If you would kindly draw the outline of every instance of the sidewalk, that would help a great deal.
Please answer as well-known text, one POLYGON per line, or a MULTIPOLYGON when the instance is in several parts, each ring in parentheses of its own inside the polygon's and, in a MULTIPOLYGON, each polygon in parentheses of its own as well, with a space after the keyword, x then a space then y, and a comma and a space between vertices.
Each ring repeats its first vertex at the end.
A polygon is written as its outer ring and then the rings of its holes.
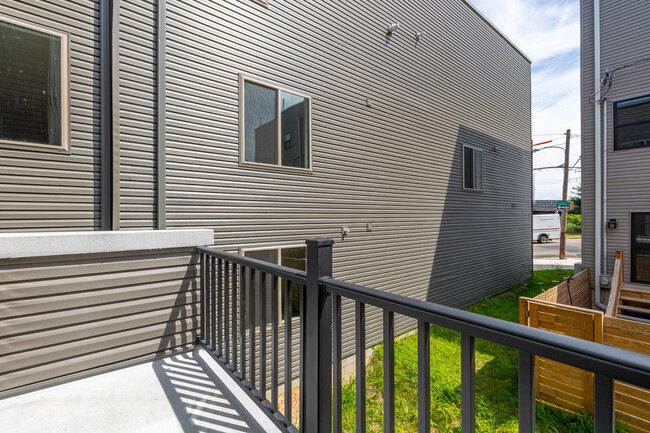
POLYGON ((581 262, 582 260, 578 258, 568 258, 564 260, 556 259, 543 258, 539 259, 533 259, 533 270, 537 270, 554 269, 558 268, 563 269, 573 269, 575 264, 581 262))

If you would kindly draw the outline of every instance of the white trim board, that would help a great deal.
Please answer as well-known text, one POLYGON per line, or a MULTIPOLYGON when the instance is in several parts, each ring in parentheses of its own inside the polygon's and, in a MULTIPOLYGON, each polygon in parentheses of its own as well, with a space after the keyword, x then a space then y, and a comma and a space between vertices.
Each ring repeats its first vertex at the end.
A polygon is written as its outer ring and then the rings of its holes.
POLYGON ((214 241, 213 229, 190 229, 188 230, 154 230, 120 231, 77 232, 25 233, 10 233, 0 234, 0 259, 12 259, 28 257, 40 257, 60 255, 98 253, 146 250, 154 250, 212 245, 214 241))

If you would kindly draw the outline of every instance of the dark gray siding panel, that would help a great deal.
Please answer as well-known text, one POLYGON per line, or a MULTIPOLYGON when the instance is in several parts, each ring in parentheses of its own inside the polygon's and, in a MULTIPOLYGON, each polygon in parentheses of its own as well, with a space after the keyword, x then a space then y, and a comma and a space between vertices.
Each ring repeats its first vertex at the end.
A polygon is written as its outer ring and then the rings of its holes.
MULTIPOLYGON (((318 235, 338 239, 334 251, 334 276, 351 282, 459 307, 525 280, 532 274, 531 240, 530 64, 464 2, 390 2, 348 2, 345 7, 327 2, 274 1, 266 8, 254 2, 168 0, 167 99, 167 193, 168 227, 214 227, 216 247, 233 251, 240 247, 293 244, 318 235), (239 165, 238 77, 239 73, 312 96, 313 119, 313 170, 311 174, 239 165), (484 151, 484 192, 462 191, 461 145, 470 144, 484 151), (383 33, 390 22, 399 22, 403 25, 390 40, 383 33), (352 233, 344 240, 340 239, 341 226, 349 226, 352 233), (416 43, 413 34, 425 29, 428 35, 416 43)), ((369 341, 379 340, 379 316, 369 310, 369 341)), ((402 321, 398 329, 403 332, 412 325, 402 321)))
POLYGON ((156 192, 157 188, 156 175, 156 61, 157 57, 156 32, 156 2, 152 0, 120 0, 120 90, 120 227, 126 229, 156 229, 156 192))
MULTIPOLYGON (((650 94, 650 62, 617 71, 614 75, 613 84, 607 96, 606 106, 608 111, 607 138, 607 219, 615 218, 619 224, 616 230, 607 230, 607 272, 612 274, 616 250, 623 250, 625 254, 625 279, 630 280, 630 237, 631 212, 650 212, 650 180, 647 175, 650 159, 650 149, 636 149, 613 151, 613 104, 618 101, 650 94)), ((634 0, 615 1, 611 0, 601 0, 601 70, 611 69, 650 57, 650 29, 647 25, 650 20, 650 8, 640 8, 634 0)), ((582 141, 583 210, 583 257, 586 265, 593 268, 595 264, 594 229, 595 178, 594 157, 594 106, 587 101, 594 88, 593 37, 593 4, 589 1, 583 1, 583 53, 582 66, 583 82, 582 141)))
POLYGON ((30 259, 0 260, 0 310, 2 314, 0 325, 0 396, 28 386, 47 384, 73 374, 92 371, 119 363, 156 357, 193 346, 198 325, 198 256, 193 249, 100 254, 92 254, 30 259))
POLYGON ((18 1, 14 0, 3 0, 0 4, 0 16, 70 34, 70 154, 60 153, 0 144, 0 231, 52 231, 93 230, 99 227, 99 2, 87 0, 18 1))

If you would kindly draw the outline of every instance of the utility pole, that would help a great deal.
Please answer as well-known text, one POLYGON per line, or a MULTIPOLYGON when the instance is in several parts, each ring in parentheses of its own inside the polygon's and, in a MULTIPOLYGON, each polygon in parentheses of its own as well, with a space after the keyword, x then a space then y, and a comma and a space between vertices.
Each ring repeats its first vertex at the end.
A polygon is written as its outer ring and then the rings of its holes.
MULTIPOLYGON (((569 128, 566 132, 565 159, 564 166, 564 172, 563 191, 562 200, 567 202, 568 196, 569 163, 569 155, 570 145, 571 131, 569 128)), ((562 209, 561 229, 560 246, 559 259, 566 259, 566 239, 567 219, 568 209, 562 209)))

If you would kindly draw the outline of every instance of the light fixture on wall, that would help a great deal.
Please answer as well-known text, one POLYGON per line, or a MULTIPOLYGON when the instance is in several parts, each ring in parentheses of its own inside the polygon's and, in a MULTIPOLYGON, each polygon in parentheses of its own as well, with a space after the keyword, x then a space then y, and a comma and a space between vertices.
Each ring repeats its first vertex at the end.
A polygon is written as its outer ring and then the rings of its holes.
POLYGON ((610 229, 616 229, 617 227, 617 220, 615 219, 610 219, 607 223, 607 228, 610 229))
POLYGON ((400 25, 398 23, 394 23, 394 24, 389 25, 386 31, 386 35, 388 36, 392 36, 398 29, 400 25))
POLYGON ((421 31, 423 32, 417 32, 415 33, 415 37, 416 41, 419 41, 422 37, 426 36, 427 32, 425 31, 421 31))

